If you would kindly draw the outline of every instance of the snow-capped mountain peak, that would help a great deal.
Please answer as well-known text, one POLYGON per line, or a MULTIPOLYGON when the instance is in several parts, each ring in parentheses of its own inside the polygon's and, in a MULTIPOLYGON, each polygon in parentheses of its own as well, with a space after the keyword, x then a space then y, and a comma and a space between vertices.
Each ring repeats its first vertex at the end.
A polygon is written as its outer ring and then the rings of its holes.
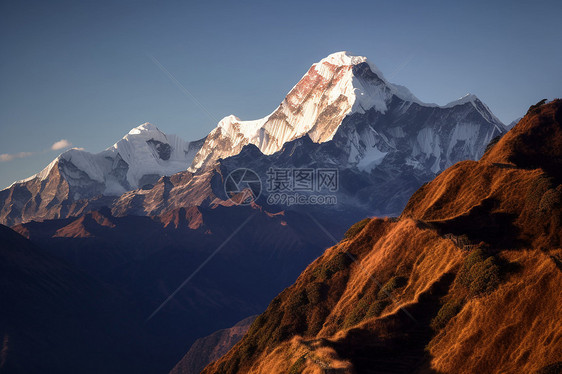
POLYGON ((186 169, 190 164, 203 141, 187 142, 175 135, 164 134, 157 126, 147 122, 130 130, 123 138, 102 152, 94 154, 78 148, 69 149, 61 154, 39 173, 14 184, 30 182, 34 180, 41 181, 50 178, 52 171, 56 168, 70 188, 75 190, 74 200, 97 194, 118 196, 130 190, 154 183, 162 176, 175 174, 186 169))
POLYGON ((468 93, 463 96, 459 98, 456 100, 452 101, 444 106, 446 108, 458 105, 462 105, 466 103, 473 103, 478 99, 476 95, 469 93, 468 93))
MULTIPOLYGON (((368 176, 377 184, 382 180, 388 180, 391 192, 397 190, 395 179, 407 175, 413 177, 405 185, 406 190, 420 181, 425 181, 459 160, 479 159, 490 140, 506 131, 504 126, 476 96, 468 95, 444 106, 422 103, 404 87, 388 82, 376 66, 364 57, 340 52, 328 56, 313 65, 271 114, 253 121, 244 121, 234 115, 223 118, 204 140, 188 143, 176 136, 166 134, 150 123, 145 123, 133 129, 111 147, 96 154, 73 148, 62 154, 42 172, 3 191, 6 203, 0 206, 0 218, 9 223, 31 219, 77 214, 66 209, 79 209, 83 201, 95 201, 100 196, 119 196, 119 212, 125 212, 140 204, 153 204, 151 208, 139 208, 138 214, 156 209, 167 209, 164 199, 177 192, 175 204, 204 201, 209 191, 206 178, 211 175, 219 160, 240 155, 245 145, 253 144, 264 155, 256 155, 253 147, 248 148, 254 159, 274 159, 288 143, 303 145, 297 162, 309 159, 310 165, 335 166, 368 176), (160 180, 157 188, 152 188, 161 177, 185 170, 200 174, 194 176, 184 175, 188 183, 184 189, 170 188, 170 180, 160 180), (125 193, 140 187, 140 191, 125 193)), ((397 212, 400 205, 409 195, 405 192, 395 200, 393 212, 397 212)), ((292 157, 288 157, 282 164, 290 166, 292 157)))
MULTIPOLYGON (((337 52, 312 65, 310 69, 292 89, 276 110, 266 117, 252 121, 242 121, 233 115, 224 118, 210 134, 202 148, 195 158, 189 170, 194 172, 219 159, 237 154, 246 144, 254 144, 265 154, 272 154, 280 150, 284 144, 297 138, 307 135, 315 142, 319 143, 331 140, 345 116, 356 112, 363 113, 373 107, 382 112, 386 111, 386 104, 394 94, 404 94, 406 90, 397 88, 386 81, 376 66, 361 56, 353 56, 345 52, 337 52)), ((410 94, 409 99, 416 99, 410 94)))
POLYGON ((355 56, 350 54, 346 51, 339 51, 341 52, 336 52, 329 55, 318 62, 320 64, 325 63, 329 63, 335 65, 341 66, 346 65, 355 65, 362 62, 366 62, 368 58, 361 56, 355 56))
POLYGON ((507 129, 503 123, 494 115, 487 105, 482 102, 476 95, 469 93, 458 99, 451 102, 441 108, 452 108, 456 106, 463 105, 469 103, 487 120, 491 123, 493 123, 500 132, 505 132, 507 129))
POLYGON ((146 122, 130 130, 128 134, 131 135, 149 134, 153 134, 158 133, 163 134, 158 127, 148 122, 146 122))
MULTIPOLYGON (((328 64, 338 66, 356 66, 362 64, 366 64, 369 68, 369 70, 377 76, 393 94, 406 101, 417 102, 415 103, 426 105, 433 105, 422 102, 405 87, 391 83, 385 78, 382 72, 374 63, 364 56, 352 55, 346 51, 342 51, 331 54, 313 66, 319 66, 317 65, 328 64)), ((376 104, 370 104, 369 99, 371 99, 368 90, 365 90, 362 84, 356 80, 354 89, 356 98, 358 95, 362 102, 360 107, 368 106, 372 107, 376 104)))
POLYGON ((284 144, 306 135, 315 143, 331 141, 345 118, 354 114, 363 114, 374 109, 378 113, 385 114, 395 97, 409 106, 414 103, 421 106, 431 108, 450 108, 470 102, 487 121, 498 124, 499 131, 504 131, 503 126, 490 110, 472 94, 450 103, 443 107, 422 102, 405 87, 388 82, 380 70, 365 57, 353 55, 343 51, 331 54, 313 65, 301 79, 291 90, 281 104, 269 116, 253 121, 243 121, 233 115, 224 118, 210 134, 198 153, 189 169, 192 173, 202 169, 220 159, 238 154, 245 145, 252 144, 258 147, 262 153, 269 155, 281 150, 284 144))
POLYGON ((368 64, 372 72, 376 74, 379 78, 386 81, 382 73, 375 64, 370 61, 364 56, 353 55, 346 51, 339 52, 333 53, 324 58, 314 65, 330 64, 337 66, 353 66, 358 65, 364 63, 368 64))

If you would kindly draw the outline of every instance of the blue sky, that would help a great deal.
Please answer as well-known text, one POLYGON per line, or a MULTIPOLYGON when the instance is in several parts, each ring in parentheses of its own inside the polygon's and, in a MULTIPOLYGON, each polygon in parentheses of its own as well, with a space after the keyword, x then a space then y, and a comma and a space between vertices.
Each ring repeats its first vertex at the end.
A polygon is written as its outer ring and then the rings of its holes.
POLYGON ((344 50, 368 57, 392 81, 406 86, 423 101, 444 104, 469 92, 477 95, 506 124, 523 114, 529 106, 543 98, 562 97, 562 26, 562 1, 497 1, 492 4, 482 1, 465 1, 460 4, 443 1, 309 1, 141 1, 0 1, 0 154, 9 154, 0 158, 0 188, 39 171, 64 149, 51 149, 55 142, 65 139, 74 146, 97 152, 113 144, 132 128, 144 122, 153 122, 165 132, 177 134, 186 139, 197 139, 204 136, 216 125, 214 121, 232 113, 243 119, 255 119, 270 113, 312 64, 333 52, 344 50), (151 56, 161 62, 197 99, 212 115, 205 112, 158 68, 151 56))

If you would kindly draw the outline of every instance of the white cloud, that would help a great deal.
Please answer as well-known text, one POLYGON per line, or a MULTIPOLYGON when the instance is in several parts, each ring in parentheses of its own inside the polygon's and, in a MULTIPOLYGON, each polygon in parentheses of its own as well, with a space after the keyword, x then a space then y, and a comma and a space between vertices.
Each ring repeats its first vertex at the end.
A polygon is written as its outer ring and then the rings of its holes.
MULTIPOLYGON (((50 149, 46 149, 41 152, 28 152, 8 153, 0 154, 0 162, 7 162, 15 160, 13 159, 25 158, 29 157, 35 154, 40 153, 48 152, 50 150, 60 150, 71 147, 72 143, 66 139, 62 139, 54 143, 53 143, 50 149)), ((81 150, 85 150, 82 148, 75 148, 81 150)))
POLYGON ((59 150, 70 147, 72 144, 72 143, 65 139, 61 139, 53 144, 51 147, 52 150, 59 150))
POLYGON ((18 152, 20 153, 8 154, 0 154, 0 162, 6 162, 11 161, 17 158, 24 158, 33 155, 33 153, 31 152, 18 152))

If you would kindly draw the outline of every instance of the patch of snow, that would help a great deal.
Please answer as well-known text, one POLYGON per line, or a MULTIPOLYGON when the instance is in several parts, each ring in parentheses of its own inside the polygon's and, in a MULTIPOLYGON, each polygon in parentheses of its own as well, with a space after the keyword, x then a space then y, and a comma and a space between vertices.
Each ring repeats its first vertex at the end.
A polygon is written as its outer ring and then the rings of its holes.
POLYGON ((384 76, 377 66, 365 57, 352 55, 344 51, 331 54, 317 63, 313 65, 320 74, 324 76, 327 69, 323 68, 325 64, 340 66, 352 66, 367 62, 371 71, 376 75, 384 82, 384 86, 376 86, 370 85, 366 88, 356 77, 352 76, 352 90, 353 94, 350 98, 354 104, 352 112, 356 112, 363 113, 364 111, 374 107, 383 113, 386 111, 386 103, 391 96, 395 95, 405 101, 415 102, 422 105, 436 105, 424 103, 416 97, 404 86, 393 84, 386 80, 384 76))
MULTIPOLYGON (((405 87, 388 82, 380 70, 365 57, 352 55, 343 51, 331 54, 313 65, 303 77, 291 90, 286 98, 276 110, 268 116, 254 121, 243 121, 233 115, 223 118, 212 132, 192 163, 188 170, 194 172, 209 162, 238 154, 244 145, 251 144, 256 145, 261 152, 268 155, 281 150, 284 144, 307 134, 315 142, 324 142, 332 140, 344 118, 354 113, 364 113, 372 108, 381 113, 385 114, 393 94, 405 102, 399 110, 405 111, 414 103, 427 107, 440 107, 436 104, 422 102, 405 87), (370 69, 379 79, 371 79, 355 76, 353 66, 367 63, 370 69), (327 109, 330 113, 330 117, 339 120, 336 124, 330 121, 318 122, 327 109), (223 143, 230 146, 224 148, 223 143)), ((498 126, 498 132, 503 124, 473 95, 468 95, 441 108, 448 108, 471 102, 484 118, 498 126)), ((430 151, 424 151, 428 156, 433 155, 438 159, 437 148, 430 151)), ((395 137, 405 137, 403 129, 396 129, 395 137)))
POLYGON ((471 103, 474 107, 485 119, 491 123, 495 124, 497 129, 501 132, 505 132, 506 128, 504 124, 495 116, 486 104, 479 100, 477 96, 469 93, 460 98, 449 103, 441 108, 451 108, 458 105, 463 105, 469 103, 471 103))
POLYGON ((104 170, 103 164, 98 163, 98 157, 95 155, 88 152, 72 149, 63 153, 60 157, 70 162, 74 165, 80 170, 84 172, 88 175, 90 179, 104 184, 105 179, 104 170))
POLYGON ((479 100, 478 99, 475 95, 468 93, 467 94, 456 100, 452 101, 442 107, 445 108, 450 108, 459 105, 463 105, 467 103, 473 103, 474 105, 475 100, 479 100))
POLYGON ((362 159, 358 162, 357 167, 360 171, 370 172, 377 166, 381 164, 388 152, 383 152, 379 150, 376 146, 374 146, 367 149, 362 159))
POLYGON ((241 134, 244 138, 249 139, 258 136, 259 131, 263 126, 268 119, 270 115, 260 119, 251 121, 242 121, 237 117, 233 115, 229 115, 221 120, 218 125, 224 132, 226 134, 233 138, 241 134))
POLYGON ((412 157, 414 158, 419 155, 423 155, 424 159, 431 159, 432 156, 436 159, 430 168, 432 172, 436 173, 441 170, 441 166, 440 166, 442 149, 440 140, 439 136, 432 127, 426 127, 418 132, 414 146, 412 152, 412 157))
POLYGON ((138 185, 141 178, 145 175, 155 174, 160 175, 171 175, 186 169, 191 160, 188 157, 189 143, 180 138, 175 135, 167 135, 160 131, 156 126, 149 123, 146 123, 133 129, 122 139, 104 152, 106 157, 113 154, 113 159, 118 154, 128 166, 127 179, 130 185, 134 188, 143 187, 138 185), (167 160, 162 159, 155 150, 149 143, 149 141, 155 141, 163 144, 167 144, 170 148, 170 154, 167 160))
POLYGON ((120 195, 128 190, 113 176, 113 171, 120 165, 118 161, 122 160, 128 165, 126 179, 131 188, 139 188, 139 182, 144 175, 151 175, 168 176, 187 169, 191 163, 198 149, 193 149, 189 143, 175 135, 168 135, 159 130, 154 124, 145 123, 132 129, 120 140, 112 146, 99 153, 95 154, 80 149, 74 148, 66 151, 61 154, 39 173, 15 183, 24 183, 34 179, 44 180, 61 159, 71 162, 76 168, 85 173, 93 181, 105 184, 105 195, 120 195), (151 140, 169 147, 169 158, 165 160, 161 158, 154 146, 150 144, 151 140))
POLYGON ((27 178, 13 182, 10 186, 6 187, 8 188, 12 187, 14 185, 28 182, 36 178, 37 178, 41 181, 46 179, 49 174, 54 166, 56 165, 59 158, 57 156, 57 158, 49 163, 42 171, 27 178))
POLYGON ((391 91, 385 90, 383 86, 377 86, 370 84, 363 84, 361 80, 360 80, 353 76, 352 83, 354 88, 352 113, 363 113, 367 110, 374 108, 381 113, 385 113, 387 109, 387 103, 392 95, 391 91))

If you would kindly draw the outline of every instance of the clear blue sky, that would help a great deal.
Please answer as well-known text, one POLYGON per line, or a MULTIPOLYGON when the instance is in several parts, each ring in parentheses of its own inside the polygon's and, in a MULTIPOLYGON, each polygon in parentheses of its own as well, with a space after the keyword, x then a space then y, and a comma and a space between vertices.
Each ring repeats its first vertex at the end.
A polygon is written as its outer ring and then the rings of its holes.
POLYGON ((392 81, 406 86, 423 101, 444 104, 469 92, 478 95, 501 120, 507 123, 522 115, 530 105, 541 99, 562 96, 562 1, 463 1, 461 5, 451 1, 223 1, 36 1, 4 1, 0 3, 0 153, 13 155, 13 160, 0 162, 0 188, 39 171, 61 151, 49 150, 54 142, 65 138, 75 146, 97 152, 113 144, 132 128, 144 122, 152 122, 168 133, 175 133, 186 139, 197 139, 207 134, 216 124, 193 100, 179 90, 148 56, 155 56, 217 119, 232 113, 243 119, 255 119, 270 113, 311 65, 332 52, 347 50, 354 54, 368 56, 392 81))

